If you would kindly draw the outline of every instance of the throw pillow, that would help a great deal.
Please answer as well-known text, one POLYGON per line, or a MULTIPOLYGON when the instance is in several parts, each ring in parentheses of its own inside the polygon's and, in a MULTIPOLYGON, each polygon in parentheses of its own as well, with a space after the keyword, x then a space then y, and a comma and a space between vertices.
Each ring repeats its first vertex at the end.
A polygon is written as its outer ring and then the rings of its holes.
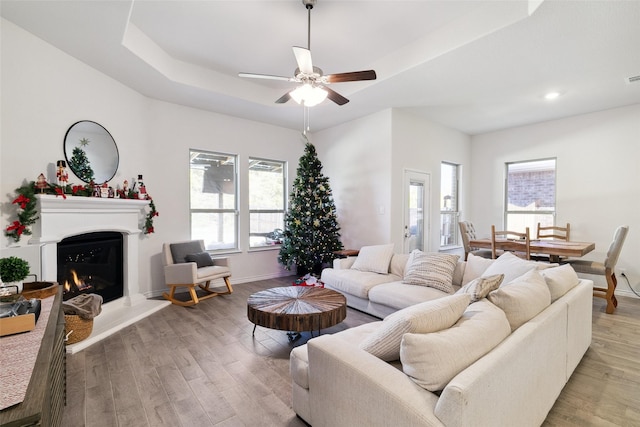
POLYGON ((471 303, 476 302, 486 297, 491 292, 498 289, 504 278, 504 274, 499 274, 487 277, 479 277, 473 280, 462 287, 456 292, 457 294, 464 293, 471 295, 471 303))
POLYGON ((497 260, 489 259, 474 255, 470 252, 467 259, 462 281, 462 286, 477 278, 483 275, 483 273, 487 270, 489 266, 493 264, 497 260))
POLYGON ((417 304, 398 311, 386 317, 378 329, 361 342, 360 348, 385 361, 393 361, 399 359, 400 348, 402 337, 405 333, 424 333, 438 331, 450 327, 458 320, 469 304, 470 295, 463 294, 459 295, 453 295, 417 304))
POLYGON ((484 277, 491 276, 497 274, 504 274, 505 276, 502 283, 502 286, 521 276, 526 273, 526 272, 536 268, 534 263, 518 257, 509 252, 506 252, 499 257, 486 269, 482 275, 484 277))
POLYGON ((170 244, 170 248, 172 256, 174 263, 183 263, 187 262, 185 258, 187 255, 195 253, 202 252, 203 248, 200 241, 187 241, 189 242, 175 243, 170 244))
POLYGON ((469 305, 463 315, 452 327, 433 333, 420 334, 412 333, 405 334, 402 340, 400 354, 403 372, 419 385, 432 392, 441 390, 458 374, 490 351, 508 336, 511 331, 504 312, 485 299, 469 305))
POLYGON ((561 266, 550 268, 540 271, 546 282, 551 295, 551 301, 552 303, 562 296, 579 283, 579 279, 573 267, 569 264, 566 264, 561 266))
POLYGON ((200 253, 189 254, 185 256, 186 262, 195 262, 198 268, 209 266, 213 266, 214 264, 213 260, 209 253, 205 252, 198 252, 200 253))
POLYGON ((452 284, 453 274, 457 264, 458 255, 439 253, 428 253, 417 250, 413 250, 403 279, 403 283, 414 285, 426 286, 434 288, 450 294, 455 291, 452 284))
POLYGON ((551 304, 551 297, 549 289, 544 279, 539 271, 534 269, 517 278, 506 285, 501 285, 499 289, 489 293, 488 298, 491 302, 503 310, 507 317, 512 331, 531 319, 551 304))
POLYGON ((356 270, 373 272, 383 274, 387 274, 389 270, 389 266, 392 256, 393 256, 394 244, 366 246, 361 248, 355 261, 351 268, 356 270))

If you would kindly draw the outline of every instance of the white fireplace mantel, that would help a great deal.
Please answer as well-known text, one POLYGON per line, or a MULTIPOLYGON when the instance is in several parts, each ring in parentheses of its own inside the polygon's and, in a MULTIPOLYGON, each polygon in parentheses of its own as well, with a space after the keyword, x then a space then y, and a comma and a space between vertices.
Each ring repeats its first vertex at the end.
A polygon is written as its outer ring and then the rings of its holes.
POLYGON ((141 225, 144 221, 144 209, 150 203, 145 200, 85 197, 81 196, 68 196, 38 195, 38 212, 40 218, 34 226, 31 244, 39 244, 41 248, 41 268, 43 280, 48 281, 57 281, 57 243, 67 237, 88 233, 104 231, 114 231, 123 233, 124 305, 133 305, 146 298, 139 292, 138 277, 138 245, 141 225))

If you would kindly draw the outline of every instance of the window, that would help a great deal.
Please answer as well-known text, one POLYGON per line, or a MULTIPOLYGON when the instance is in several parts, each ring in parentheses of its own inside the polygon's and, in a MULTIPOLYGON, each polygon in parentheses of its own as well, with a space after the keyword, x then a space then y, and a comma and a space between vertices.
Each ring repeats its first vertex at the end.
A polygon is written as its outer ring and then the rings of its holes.
POLYGON ((451 163, 442 162, 441 167, 441 183, 440 198, 441 220, 440 236, 441 240, 440 247, 458 245, 458 219, 459 215, 458 190, 458 174, 459 166, 451 163))
POLYGON ((206 250, 223 251, 238 248, 238 232, 237 215, 238 209, 236 156, 232 155, 194 150, 190 150, 190 204, 191 238, 195 240, 204 240, 206 250))
POLYGON ((249 244, 251 248, 271 246, 281 243, 282 233, 284 226, 284 217, 286 202, 286 163, 281 161, 250 158, 249 163, 249 244))
POLYGON ((553 225, 555 221, 556 181, 556 159, 544 159, 540 160, 506 163, 506 196, 505 225, 507 230, 516 231, 524 231, 527 226, 530 230, 530 235, 534 235, 538 221, 544 226, 553 225))

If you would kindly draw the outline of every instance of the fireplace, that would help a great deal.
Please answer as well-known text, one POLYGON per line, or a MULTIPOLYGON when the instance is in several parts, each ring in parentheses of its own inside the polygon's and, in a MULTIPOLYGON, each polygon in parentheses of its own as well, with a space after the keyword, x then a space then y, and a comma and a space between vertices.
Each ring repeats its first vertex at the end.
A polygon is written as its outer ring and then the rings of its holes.
POLYGON ((118 232, 92 232, 65 238, 57 244, 57 267, 58 283, 62 285, 64 290, 63 301, 81 294, 90 293, 101 295, 104 303, 109 302, 122 297, 124 288, 123 277, 123 234, 118 232))

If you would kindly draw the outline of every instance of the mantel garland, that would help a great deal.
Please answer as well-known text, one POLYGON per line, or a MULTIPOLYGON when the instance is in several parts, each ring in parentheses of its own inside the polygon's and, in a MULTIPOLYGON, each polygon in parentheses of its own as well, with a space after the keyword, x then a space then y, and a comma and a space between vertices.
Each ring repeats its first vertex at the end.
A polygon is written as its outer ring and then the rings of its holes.
MULTIPOLYGON (((60 196, 66 199, 68 195, 72 196, 89 197, 93 196, 96 185, 92 184, 80 185, 69 185, 61 186, 57 184, 49 183, 45 185, 32 181, 27 184, 20 187, 15 190, 16 196, 12 203, 18 205, 18 210, 17 219, 7 226, 4 232, 6 236, 12 238, 15 242, 19 242, 22 235, 32 235, 31 227, 39 218, 37 210, 37 200, 35 196, 38 194, 44 194, 60 196)), ((158 212, 152 198, 147 194, 146 200, 150 201, 144 223, 144 234, 149 234, 154 233, 154 217, 159 216, 158 212)), ((129 189, 128 191, 118 190, 117 192, 120 198, 125 199, 139 199, 138 192, 129 189)))

